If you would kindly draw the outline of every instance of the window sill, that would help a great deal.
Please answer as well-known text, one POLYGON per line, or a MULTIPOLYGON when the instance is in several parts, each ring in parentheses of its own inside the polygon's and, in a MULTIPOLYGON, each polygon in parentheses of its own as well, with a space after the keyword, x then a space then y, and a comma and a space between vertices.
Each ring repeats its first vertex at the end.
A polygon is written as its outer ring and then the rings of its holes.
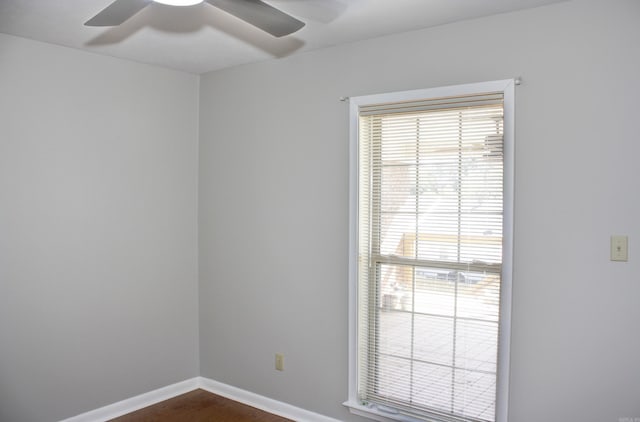
POLYGON ((343 405, 349 408, 350 412, 356 415, 371 419, 372 420, 383 422, 394 422, 398 421, 403 422, 425 422, 425 419, 418 419, 399 413, 394 413, 391 409, 387 411, 380 410, 378 406, 373 404, 367 405, 363 405, 355 401, 349 400, 343 403, 343 405))

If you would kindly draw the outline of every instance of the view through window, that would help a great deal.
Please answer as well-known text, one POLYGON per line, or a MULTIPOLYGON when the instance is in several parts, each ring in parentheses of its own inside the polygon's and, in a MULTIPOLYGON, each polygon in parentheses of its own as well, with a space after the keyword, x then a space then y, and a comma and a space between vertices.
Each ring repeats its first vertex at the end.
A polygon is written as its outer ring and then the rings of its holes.
POLYGON ((358 315, 357 320, 358 400, 364 404, 374 403, 410 415, 427 415, 446 421, 495 421, 496 409, 500 316, 500 299, 503 263, 504 109, 502 92, 488 92, 470 95, 360 106, 358 110, 358 315))

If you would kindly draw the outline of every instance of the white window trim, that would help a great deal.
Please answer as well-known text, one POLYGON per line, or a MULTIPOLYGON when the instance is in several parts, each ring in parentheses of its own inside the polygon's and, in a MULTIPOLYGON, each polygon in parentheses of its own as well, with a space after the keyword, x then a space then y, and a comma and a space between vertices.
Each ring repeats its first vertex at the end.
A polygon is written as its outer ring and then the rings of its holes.
POLYGON ((349 327, 349 347, 348 400, 343 404, 348 407, 352 413, 382 422, 404 421, 408 422, 417 420, 404 415, 396 414, 390 409, 366 406, 357 401, 357 276, 358 232, 358 112, 361 105, 415 100, 442 97, 459 96, 482 92, 504 92, 504 124, 503 129, 504 143, 503 152, 504 156, 503 261, 501 288, 499 341, 498 352, 496 422, 508 422, 510 358, 511 310, 513 259, 514 159, 515 112, 515 79, 503 80, 382 94, 369 95, 349 98, 350 109, 349 182, 349 327))

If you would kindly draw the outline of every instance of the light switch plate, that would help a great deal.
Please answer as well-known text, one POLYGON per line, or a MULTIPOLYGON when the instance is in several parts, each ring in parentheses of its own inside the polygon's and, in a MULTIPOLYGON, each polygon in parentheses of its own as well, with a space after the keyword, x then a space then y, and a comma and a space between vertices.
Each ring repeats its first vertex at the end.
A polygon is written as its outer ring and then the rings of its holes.
POLYGON ((611 237, 611 261, 628 261, 628 236, 623 236, 615 235, 611 237))
POLYGON ((283 354, 279 353, 276 353, 275 358, 275 369, 279 371, 283 371, 284 369, 284 358, 283 354))

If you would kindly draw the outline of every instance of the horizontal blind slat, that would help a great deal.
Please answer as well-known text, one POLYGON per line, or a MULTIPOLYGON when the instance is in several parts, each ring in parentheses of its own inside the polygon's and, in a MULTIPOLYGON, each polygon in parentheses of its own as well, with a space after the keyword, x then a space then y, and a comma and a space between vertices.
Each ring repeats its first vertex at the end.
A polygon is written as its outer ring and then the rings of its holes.
POLYGON ((479 106, 500 104, 503 98, 503 94, 499 92, 497 93, 490 93, 466 96, 462 97, 447 97, 423 100, 421 101, 412 101, 388 103, 364 105, 360 107, 360 116, 379 115, 395 113, 400 113, 415 112, 419 111, 426 112, 433 110, 439 111, 479 106))

